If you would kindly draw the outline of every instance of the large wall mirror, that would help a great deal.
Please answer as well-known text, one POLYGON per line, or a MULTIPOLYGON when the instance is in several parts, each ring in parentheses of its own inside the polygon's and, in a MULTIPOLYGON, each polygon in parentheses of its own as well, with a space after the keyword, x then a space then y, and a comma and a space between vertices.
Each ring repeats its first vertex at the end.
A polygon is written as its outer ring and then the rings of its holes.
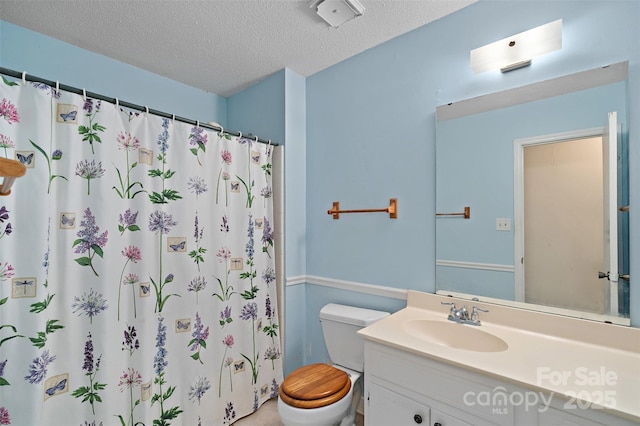
POLYGON ((471 298, 620 324, 629 325, 629 258, 628 196, 627 127, 628 118, 627 87, 628 64, 624 62, 502 92, 437 107, 436 146, 436 287, 438 293, 471 298))

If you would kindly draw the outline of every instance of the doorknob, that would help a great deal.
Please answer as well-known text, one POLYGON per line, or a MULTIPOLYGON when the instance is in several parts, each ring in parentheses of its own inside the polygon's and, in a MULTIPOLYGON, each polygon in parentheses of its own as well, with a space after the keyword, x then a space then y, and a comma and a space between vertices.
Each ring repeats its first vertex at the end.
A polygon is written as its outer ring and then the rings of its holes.
POLYGON ((609 276, 609 272, 605 273, 600 271, 598 273, 598 278, 601 279, 605 278, 609 279, 610 278, 609 276))

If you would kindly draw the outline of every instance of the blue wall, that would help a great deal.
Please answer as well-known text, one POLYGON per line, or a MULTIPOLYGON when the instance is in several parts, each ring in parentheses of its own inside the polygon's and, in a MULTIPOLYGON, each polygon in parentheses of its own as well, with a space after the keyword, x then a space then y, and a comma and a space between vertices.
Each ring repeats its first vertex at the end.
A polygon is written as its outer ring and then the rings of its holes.
MULTIPOLYGON (((1 65, 154 108, 203 121, 216 120, 224 126, 280 141, 286 145, 286 275, 295 285, 287 286, 286 337, 287 371, 300 364, 327 359, 317 321, 319 306, 327 300, 394 311, 404 306, 398 299, 368 295, 312 284, 313 276, 405 289, 435 291, 435 106, 618 62, 629 60, 629 165, 630 171, 631 275, 640 275, 640 232, 632 232, 640 217, 640 1, 482 1, 367 51, 305 79, 286 69, 228 99, 204 92, 0 21, 0 57, 1 65), (506 74, 495 72, 474 75, 469 66, 469 50, 559 18, 563 19, 563 49, 536 60, 530 67, 506 74), (326 212, 336 200, 345 208, 384 208, 391 197, 399 198, 399 219, 390 220, 386 214, 346 215, 335 221, 326 212)), ((640 327, 640 290, 631 289, 631 323, 640 327)))
POLYGON ((272 140, 279 143, 283 143, 285 139, 285 123, 283 119, 285 115, 285 71, 283 70, 265 79, 259 83, 227 99, 227 126, 231 129, 246 129, 265 140, 272 140))
POLYGON ((204 122, 215 121, 225 126, 227 122, 227 99, 223 97, 197 89, 164 77, 74 46, 55 39, 0 20, 0 65, 4 67, 45 79, 80 88, 96 93, 171 114, 204 122))
MULTIPOLYGON (((631 276, 640 274, 640 233, 632 231, 639 222, 640 122, 639 88, 640 76, 640 1, 482 1, 367 51, 307 78, 307 274, 357 282, 433 292, 435 288, 435 112, 436 106, 627 60, 630 64, 629 87, 629 156, 631 196, 631 276), (534 60, 530 67, 509 73, 490 72, 474 75, 469 65, 469 51, 475 48, 560 18, 563 22, 563 49, 534 60), (392 196, 398 198, 399 217, 393 221, 383 214, 343 216, 336 222, 326 212, 336 200, 345 208, 382 208, 392 196)), ((631 289, 632 324, 640 327, 640 290, 631 289)), ((308 338, 307 350, 322 345, 317 328, 308 338)), ((322 288, 325 299, 346 300, 337 290, 322 288)), ((325 352, 311 350, 307 355, 308 362, 326 359, 325 352)), ((307 288, 307 307, 314 305, 314 293, 307 288)), ((393 311, 395 301, 389 299, 380 307, 393 311)), ((308 322, 318 312, 307 309, 308 322)), ((365 299, 357 304, 368 305, 365 299)))
POLYGON ((638 51, 638 2, 508 2, 483 1, 368 51, 308 78, 307 87, 308 214, 307 267, 308 274, 434 292, 434 243, 435 157, 434 153, 435 131, 434 111, 437 105, 588 69, 608 63, 631 59, 637 73, 638 51), (559 18, 564 18, 565 38, 563 49, 534 62, 531 67, 506 74, 497 72, 473 75, 468 63, 469 50, 483 44, 559 18), (333 200, 339 200, 345 208, 382 207, 391 196, 399 198, 399 219, 390 221, 385 215, 348 216, 334 222, 326 213, 333 200), (609 27, 601 25, 602 20, 615 24, 609 27))

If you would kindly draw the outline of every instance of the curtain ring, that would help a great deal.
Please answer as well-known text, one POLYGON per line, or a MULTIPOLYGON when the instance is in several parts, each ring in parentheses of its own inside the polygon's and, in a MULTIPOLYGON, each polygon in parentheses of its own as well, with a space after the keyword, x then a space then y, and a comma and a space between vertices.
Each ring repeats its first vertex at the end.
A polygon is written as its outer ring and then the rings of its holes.
POLYGON ((58 94, 59 90, 59 81, 56 81, 56 94, 58 94))
POLYGON ((219 134, 221 137, 224 136, 224 129, 222 125, 220 125, 220 130, 219 134))
POLYGON ((258 143, 259 141, 259 139, 257 135, 253 137, 255 137, 255 142, 258 143))
POLYGON ((238 138, 241 139, 242 137, 242 133, 243 132, 239 131, 239 134, 238 138))
POLYGON ((149 113, 149 109, 146 105, 145 107, 145 113, 148 114, 149 113))
POLYGON ((200 127, 200 123, 198 119, 196 122, 196 127, 199 128, 200 127))
POLYGON ((23 85, 26 85, 26 78, 27 72, 25 71, 23 71, 22 76, 23 85))
POLYGON ((115 100, 115 104, 116 108, 119 108, 119 100, 116 96, 115 100))
POLYGON ((83 95, 83 101, 87 102, 85 101, 87 101, 86 90, 85 88, 82 89, 83 95))
POLYGON ((172 114, 172 123, 175 123, 175 114, 172 114))

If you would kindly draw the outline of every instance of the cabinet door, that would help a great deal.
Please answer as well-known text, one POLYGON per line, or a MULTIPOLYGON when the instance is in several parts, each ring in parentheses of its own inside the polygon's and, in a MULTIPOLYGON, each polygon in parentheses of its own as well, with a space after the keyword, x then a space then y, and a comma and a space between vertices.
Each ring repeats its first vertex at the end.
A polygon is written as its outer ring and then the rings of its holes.
POLYGON ((465 422, 436 410, 432 409, 431 412, 431 421, 430 426, 473 426, 472 424, 465 422))
POLYGON ((371 383, 368 387, 368 409, 365 416, 365 424, 368 426, 415 426, 417 425, 430 426, 430 408, 411 399, 397 393, 389 390, 375 383, 371 383))

